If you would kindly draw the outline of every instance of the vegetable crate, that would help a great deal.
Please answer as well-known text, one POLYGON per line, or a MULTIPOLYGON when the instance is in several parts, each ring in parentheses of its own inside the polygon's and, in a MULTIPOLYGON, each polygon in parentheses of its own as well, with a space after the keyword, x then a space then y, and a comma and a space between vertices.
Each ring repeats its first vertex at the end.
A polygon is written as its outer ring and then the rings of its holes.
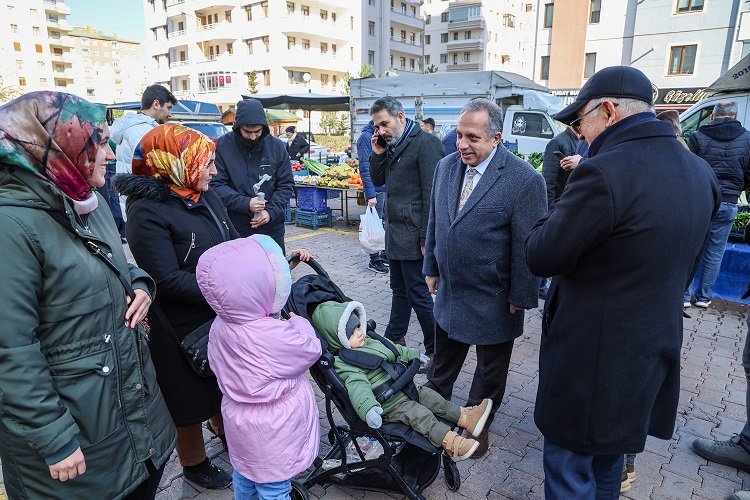
POLYGON ((296 224, 308 226, 316 230, 319 227, 326 226, 331 227, 333 219, 332 216, 332 212, 330 208, 327 208, 323 211, 311 211, 298 209, 296 215, 296 224))
POLYGON ((327 190, 313 187, 307 187, 297 186, 297 206, 300 211, 304 210, 305 211, 318 212, 328 210, 327 201, 327 190))

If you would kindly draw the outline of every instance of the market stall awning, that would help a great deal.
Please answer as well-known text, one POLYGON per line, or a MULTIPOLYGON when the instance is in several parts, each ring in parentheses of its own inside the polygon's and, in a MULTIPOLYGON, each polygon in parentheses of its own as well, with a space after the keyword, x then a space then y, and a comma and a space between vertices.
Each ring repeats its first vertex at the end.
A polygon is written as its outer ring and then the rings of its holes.
POLYGON ((732 92, 750 90, 750 53, 714 82, 706 89, 706 92, 732 92))
POLYGON ((266 109, 267 116, 270 121, 300 121, 301 119, 296 115, 288 111, 277 109, 266 109))
POLYGON ((243 94, 243 99, 248 99, 252 98, 260 101, 264 108, 289 109, 302 109, 310 111, 347 111, 349 108, 349 96, 343 95, 328 95, 309 92, 305 93, 285 94, 243 94))

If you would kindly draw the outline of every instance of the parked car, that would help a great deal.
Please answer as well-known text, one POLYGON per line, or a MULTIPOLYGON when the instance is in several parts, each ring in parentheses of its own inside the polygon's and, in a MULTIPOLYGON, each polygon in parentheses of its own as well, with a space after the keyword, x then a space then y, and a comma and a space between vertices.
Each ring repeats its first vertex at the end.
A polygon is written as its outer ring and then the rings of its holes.
POLYGON ((208 137, 215 143, 224 135, 228 133, 227 128, 222 123, 216 122, 198 122, 186 121, 180 123, 185 126, 201 132, 208 137))

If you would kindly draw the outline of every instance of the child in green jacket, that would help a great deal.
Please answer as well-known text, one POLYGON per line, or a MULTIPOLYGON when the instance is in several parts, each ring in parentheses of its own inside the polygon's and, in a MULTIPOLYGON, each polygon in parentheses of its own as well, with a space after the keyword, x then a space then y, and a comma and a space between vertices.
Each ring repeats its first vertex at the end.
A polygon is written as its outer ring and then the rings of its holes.
MULTIPOLYGON (((338 355, 341 348, 360 350, 383 358, 390 364, 395 363, 395 354, 382 343, 366 335, 366 314, 362 304, 354 301, 343 303, 328 301, 317 306, 312 316, 312 323, 328 343, 330 351, 335 355, 334 368, 345 384, 351 402, 359 417, 372 428, 380 428, 382 421, 404 423, 426 437, 434 446, 443 448, 454 461, 466 460, 475 452, 479 445, 475 439, 462 437, 436 416, 467 430, 472 436, 477 437, 484 428, 492 408, 492 399, 485 399, 478 406, 462 407, 446 400, 436 392, 426 387, 417 386, 418 402, 411 399, 401 390, 381 404, 377 401, 373 389, 390 380, 388 373, 382 368, 367 370, 345 362, 338 355)), ((407 364, 414 359, 425 361, 426 356, 416 349, 394 344, 401 361, 407 364)))

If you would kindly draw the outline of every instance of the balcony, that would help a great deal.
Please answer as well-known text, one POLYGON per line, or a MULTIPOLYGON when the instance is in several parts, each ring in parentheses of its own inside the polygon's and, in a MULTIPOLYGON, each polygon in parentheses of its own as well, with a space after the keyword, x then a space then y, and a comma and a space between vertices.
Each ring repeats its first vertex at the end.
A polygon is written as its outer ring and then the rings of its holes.
POLYGON ((329 39, 344 41, 348 40, 347 36, 349 27, 347 23, 346 27, 339 18, 336 22, 333 22, 330 13, 327 20, 323 20, 317 15, 304 16, 298 10, 291 14, 287 13, 280 18, 280 24, 282 27, 282 34, 287 35, 307 37, 309 35, 331 40, 329 39))
POLYGON ((399 10, 391 9, 391 21, 407 26, 417 29, 421 30, 423 26, 423 20, 419 16, 414 16, 409 12, 405 13, 399 10))
POLYGON ((462 39, 464 40, 449 41, 447 45, 447 52, 464 51, 484 51, 485 47, 485 42, 481 39, 462 39))
POLYGON ((50 56, 52 62, 58 63, 69 64, 73 65, 73 56, 69 51, 65 51, 61 53, 56 53, 53 51, 51 51, 50 56))
POLYGON ((73 47, 74 45, 71 37, 66 35, 56 37, 56 38, 51 35, 49 37, 50 42, 49 42, 51 46, 64 47, 73 47))
POLYGON ((190 99, 192 96, 192 92, 189 90, 177 90, 172 92, 175 97, 179 100, 180 99, 190 99))
POLYGON ((299 47, 295 47, 286 51, 286 56, 284 60, 284 67, 290 69, 292 68, 297 69, 318 70, 336 72, 346 72, 349 68, 349 57, 341 52, 334 56, 330 50, 326 53, 321 53, 318 48, 313 48, 306 50, 299 47))
POLYGON ((470 19, 463 21, 450 21, 448 25, 448 31, 464 30, 475 29, 485 30, 486 26, 485 20, 481 16, 476 18, 470 19))
POLYGON ((449 64, 447 66, 447 71, 451 72, 452 71, 479 71, 483 69, 483 66, 481 62, 459 62, 461 63, 449 64))
POLYGON ((67 20, 61 19, 55 20, 47 18, 48 29, 52 28, 57 29, 61 31, 70 31, 71 27, 67 20))
POLYGON ((167 34, 167 38, 170 40, 184 36, 187 32, 184 30, 178 30, 176 31, 172 31, 167 34))
POLYGON ((397 51, 408 54, 421 57, 423 49, 419 40, 412 41, 408 39, 391 37, 390 49, 393 51, 397 51))
POLYGON ((170 63, 169 67, 171 68, 175 68, 188 65, 189 64, 189 60, 181 60, 179 61, 174 61, 170 63))
POLYGON ((197 26, 197 30, 195 36, 195 40, 199 42, 213 40, 235 40, 237 37, 235 27, 231 22, 221 21, 221 22, 197 26))
POLYGON ((185 0, 167 0, 166 5, 166 13, 168 17, 170 16, 177 15, 183 11, 184 9, 185 0))
POLYGON ((44 5, 45 11, 57 13, 65 15, 69 15, 71 12, 70 7, 65 4, 61 1, 49 0, 44 0, 44 5))

